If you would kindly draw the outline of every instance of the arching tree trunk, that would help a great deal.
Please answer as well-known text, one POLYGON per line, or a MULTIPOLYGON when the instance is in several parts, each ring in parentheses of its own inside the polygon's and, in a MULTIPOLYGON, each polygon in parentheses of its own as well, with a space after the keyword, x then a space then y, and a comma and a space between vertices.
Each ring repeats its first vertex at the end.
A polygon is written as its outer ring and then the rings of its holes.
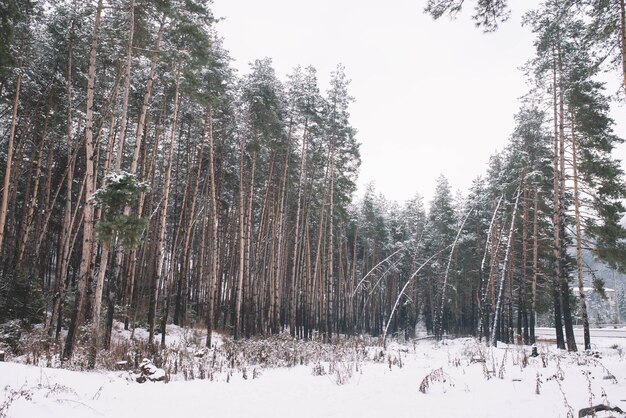
POLYGON ((491 339, 491 343, 493 346, 497 346, 496 333, 499 319, 500 309, 502 305, 503 289, 506 276, 509 259, 510 250, 512 245, 518 206, 521 190, 518 189, 513 211, 511 218, 511 223, 508 236, 507 245, 504 257, 503 268, 499 283, 499 287, 492 328, 491 339))

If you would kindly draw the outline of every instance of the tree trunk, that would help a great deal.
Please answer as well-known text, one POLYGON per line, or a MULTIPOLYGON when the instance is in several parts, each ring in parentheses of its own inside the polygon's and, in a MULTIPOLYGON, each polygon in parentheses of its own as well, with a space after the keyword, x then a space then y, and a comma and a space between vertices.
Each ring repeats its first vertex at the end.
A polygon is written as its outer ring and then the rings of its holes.
POLYGON ((12 114, 12 120, 9 135, 7 152, 7 156, 2 193, 2 200, 0 204, 0 255, 2 254, 5 232, 5 228, 7 213, 10 180, 11 178, 14 141, 17 122, 17 115, 19 104, 22 77, 21 64, 20 62, 16 83, 16 88, 13 105, 12 114))
POLYGON ((497 346, 496 333, 499 317, 500 310, 502 303, 502 298, 504 285, 507 269, 509 258, 509 254, 513 240, 513 236, 514 234, 516 217, 521 190, 518 189, 513 211, 511 218, 511 222, 503 264, 503 268, 499 284, 499 288, 493 322, 491 338, 491 343, 494 347, 497 346))
POLYGON ((89 58, 89 64, 87 84, 87 107, 85 119, 86 123, 85 132, 85 161, 86 165, 85 178, 85 198, 83 212, 83 244, 80 267, 76 303, 64 348, 63 357, 70 358, 86 300, 87 287, 93 243, 93 207, 89 201, 94 191, 94 171, 93 116, 94 92, 96 61, 96 54, 98 42, 98 33, 100 25, 103 5, 103 0, 98 0, 92 41, 89 58))
POLYGON ((560 230, 559 237, 560 241, 559 245, 560 255, 559 253, 560 273, 559 280, 562 299, 562 306, 567 346, 568 351, 576 352, 577 348, 574 334, 570 303, 570 295, 567 270, 565 264, 567 253, 565 238, 566 233, 565 216, 566 195, 565 191, 566 187, 565 178, 565 141, 564 122, 565 118, 564 109, 564 95, 562 54, 559 43, 557 44, 559 79, 559 157, 560 163, 559 182, 560 188, 559 211, 559 222, 558 227, 560 230))
POLYGON ((534 187, 534 201, 533 224, 533 273, 532 286, 531 307, 529 323, 530 321, 529 340, 530 344, 535 344, 536 340, 535 332, 536 312, 537 293, 538 269, 538 244, 539 240, 538 233, 538 218, 539 192, 537 186, 534 187))
POLYGON ((619 0, 619 4, 620 30, 620 46, 622 50, 622 74, 623 78, 622 81, 623 85, 622 87, 626 89, 626 8, 624 5, 624 0, 619 0))
MULTIPOLYGON (((163 268, 165 257, 165 239, 167 212, 168 211, 172 168, 176 130, 178 115, 179 100, 180 70, 176 71, 176 86, 170 136, 170 142, 167 167, 165 171, 165 177, 163 187, 163 198, 162 198, 158 225, 157 256, 157 268, 156 273, 151 285, 152 287, 150 304, 149 309, 149 343, 154 343, 154 336, 156 325, 156 312, 158 297, 159 285, 163 276, 163 268)), ((164 287, 167 288, 167 274, 163 279, 165 283, 164 287)), ((165 327, 163 327, 163 335, 165 332, 165 327)), ((167 318, 163 318, 166 324, 167 318)))
POLYGON ((213 126, 212 109, 210 105, 207 108, 207 118, 209 145, 209 169, 211 197, 211 240, 210 249, 211 273, 209 278, 208 295, 207 320, 207 333, 206 346, 211 348, 212 338, 212 333, 214 321, 215 303, 215 288, 218 277, 218 270, 219 250, 218 241, 219 219, 219 209, 217 205, 217 199, 215 175, 214 155, 215 155, 214 147, 213 126))
POLYGON ((529 210, 528 206, 529 202, 528 197, 528 188, 524 185, 523 197, 522 226, 522 250, 521 271, 519 287, 518 320, 518 335, 522 336, 524 344, 529 345, 529 340, 528 318, 527 309, 527 271, 528 235, 528 222, 529 210))
POLYGON ((304 175, 306 168, 307 131, 308 125, 308 117, 304 124, 304 130, 302 140, 301 158, 296 207, 296 214, 294 232, 294 238, 292 262, 291 282, 292 290, 290 294, 290 332, 293 338, 296 336, 297 315, 298 281, 298 273, 300 249, 300 230, 301 232, 300 222, 302 201, 304 182, 304 175))
POLYGON ((89 368, 94 368, 96 363, 97 352, 99 345, 100 323, 101 304, 102 300, 104 281, 108 261, 109 251, 109 247, 108 243, 102 243, 102 250, 100 258, 100 263, 94 294, 93 311, 92 315, 91 334, 91 342, 89 362, 89 368))
POLYGON ((334 141, 331 147, 331 151, 329 164, 330 168, 329 197, 328 220, 328 227, 327 258, 328 264, 327 279, 327 290, 328 294, 327 299, 327 308, 326 323, 325 327, 328 335, 329 342, 332 338, 333 326, 333 305, 335 298, 334 290, 335 286, 334 273, 334 193, 335 164, 334 163, 335 153, 334 141))
POLYGON ((574 202, 575 212, 576 234, 576 252, 577 272, 580 301, 580 309, 582 317, 584 333, 584 346, 585 350, 591 350, 590 338, 589 321, 587 309, 586 296, 583 283, 583 271, 582 248, 581 242, 582 238, 580 214, 580 206, 578 184, 577 149, 577 139, 573 128, 572 130, 572 161, 574 188, 574 202))
POLYGON ((45 118, 41 136, 41 141, 38 148, 37 157, 35 164, 36 167, 34 177, 34 183, 32 197, 28 206, 26 217, 26 222, 21 235, 19 243, 18 258, 18 265, 21 265, 24 258, 26 247, 32 226, 34 218, 35 209, 37 204, 39 193, 39 187, 41 176, 41 169, 43 157, 43 151, 47 134, 48 125, 53 94, 50 94, 45 118))
POLYGON ((132 49, 134 34, 134 16, 135 0, 130 0, 129 18, 128 39, 127 55, 126 56, 124 82, 124 92, 122 98, 122 108, 120 118, 120 131, 118 140, 115 169, 120 171, 122 167, 123 151, 125 142, 128 117, 127 119, 129 97, 132 59, 132 49))
POLYGON ((459 239, 464 226, 467 220, 473 211, 473 207, 468 210, 468 211, 461 224, 458 230, 457 229, 457 234, 451 248, 445 273, 443 282, 440 305, 437 311, 437 315, 435 327, 435 333, 438 338, 441 338, 443 336, 444 326, 443 322, 444 318, 447 295, 448 278, 450 269, 452 262, 454 250, 459 239))
POLYGON ((553 276, 552 285, 554 309, 554 318, 556 334, 557 347, 561 349, 565 349, 565 341, 563 333, 559 284, 561 273, 561 266, 560 259, 561 253, 560 246, 561 242, 560 237, 560 214, 559 210, 560 192, 559 169, 559 152, 558 117, 557 108, 558 104, 557 95, 557 74, 556 63, 554 63, 553 74, 553 104, 554 126, 553 166, 553 259, 553 276))
POLYGON ((505 195, 501 195, 496 205, 489 226, 485 244, 485 248, 479 271, 479 285, 481 294, 480 313, 481 330, 480 333, 485 339, 489 339, 489 310, 487 306, 489 283, 490 280, 485 281, 484 279, 485 265, 490 246, 492 246, 492 235, 495 233, 493 228, 496 222, 498 211, 504 196, 505 195))

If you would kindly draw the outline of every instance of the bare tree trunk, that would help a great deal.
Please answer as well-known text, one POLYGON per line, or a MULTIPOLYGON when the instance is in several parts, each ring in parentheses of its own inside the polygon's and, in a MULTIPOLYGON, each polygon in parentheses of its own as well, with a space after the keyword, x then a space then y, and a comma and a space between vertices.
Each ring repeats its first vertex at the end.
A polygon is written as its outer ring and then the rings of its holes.
MULTIPOLYGON (((320 206, 316 250, 316 255, 313 273, 313 286, 312 291, 315 291, 316 285, 316 281, 319 280, 318 290, 319 330, 322 334, 324 338, 324 342, 327 342, 328 336, 326 325, 326 297, 324 268, 322 264, 323 244, 324 231, 326 226, 325 222, 326 210, 326 200, 327 194, 324 193, 320 206)), ((328 152, 326 169, 322 185, 322 190, 326 190, 326 185, 329 180, 330 172, 331 168, 330 163, 332 152, 332 146, 328 152)))
POLYGON ((41 169, 43 157, 43 151, 46 139, 52 99, 52 93, 49 97, 47 109, 41 136, 41 141, 38 148, 37 157, 35 164, 36 167, 34 177, 34 183, 32 197, 28 206, 25 225, 19 241, 18 258, 18 265, 21 265, 24 258, 26 246, 30 233, 33 224, 35 208, 38 200, 39 192, 39 187, 41 175, 41 169))
POLYGON ((239 263, 238 276, 236 288, 235 313, 234 318, 234 331, 233 336, 236 340, 240 337, 241 325, 241 309, 243 293, 243 284, 245 272, 244 266, 245 258, 245 201, 244 197, 245 193, 244 182, 244 170, 245 148, 245 138, 242 136, 240 147, 239 199, 239 235, 238 239, 239 243, 239 263))
MULTIPOLYGON (((176 77, 176 86, 170 136, 170 143, 167 167, 165 171, 165 177, 163 187, 163 196, 161 204, 158 227, 158 231, 157 249, 158 253, 157 258, 157 267, 156 274, 152 283, 152 288, 149 312, 149 342, 153 344, 156 324, 156 311, 158 296, 159 284, 163 275, 163 266, 165 258, 165 233, 167 214, 169 203, 170 188, 176 130, 178 118, 179 96, 180 76, 180 72, 177 68, 176 77)), ((167 275, 164 276, 165 286, 167 288, 167 275)), ((168 319, 164 318, 164 325, 168 319)), ((163 335, 165 332, 165 327, 163 327, 163 335)))
POLYGON ((559 43, 557 44, 559 79, 559 153, 560 165, 559 180, 560 188, 559 211, 559 222, 558 227, 560 230, 559 237, 560 241, 559 245, 560 255, 559 253, 560 273, 559 279, 562 302, 562 306, 567 346, 568 351, 576 352, 577 348, 574 334, 570 303, 570 295, 568 279, 565 266, 566 252, 567 251, 565 241, 566 230, 565 225, 566 186, 565 167, 565 141, 564 122, 565 118, 564 107, 564 97, 563 74, 562 54, 559 43))
POLYGON ((574 202, 575 212, 576 234, 576 256, 577 268, 578 284, 580 300, 580 308, 582 317, 584 333, 584 346, 585 350, 591 350, 589 321, 587 309, 586 296, 584 288, 583 279, 582 245, 581 244, 582 238, 580 214, 580 207, 578 183, 577 150, 577 139, 573 128, 572 130, 572 161, 574 188, 574 202))
MULTIPOLYGON (((61 330, 62 316, 62 309, 65 297, 66 284, 65 284, 69 267, 71 252, 71 236, 73 228, 72 203, 72 187, 74 180, 74 172, 76 155, 78 152, 78 148, 73 152, 66 171, 66 191, 64 215, 60 238, 61 248, 57 263, 57 268, 56 291, 53 300, 53 309, 48 334, 52 335, 52 330, 56 328, 55 335, 55 339, 58 340, 61 330)), ((68 86, 68 114, 67 141, 68 153, 70 153, 72 144, 71 103, 71 82, 68 86)), ((62 182, 60 183, 48 212, 48 216, 44 224, 35 253, 38 253, 44 238, 49 218, 52 213, 52 208, 61 189, 62 182)), ((69 76, 71 67, 68 67, 68 79, 72 80, 69 76)), ((80 199, 79 195, 76 199, 80 199)))
POLYGON ((7 213, 10 180, 11 178, 12 165, 14 142, 15 134, 17 123, 17 115, 19 104, 22 77, 21 62, 20 63, 16 83, 16 88, 13 105, 11 126, 9 134, 7 153, 7 157, 4 178, 2 194, 2 200, 0 204, 0 255, 2 254, 5 232, 5 228, 7 213))
POLYGON ((182 260, 183 265, 180 280, 180 296, 176 302, 180 304, 179 311, 179 321, 182 326, 186 325, 187 319, 188 279, 187 272, 189 264, 190 248, 196 217, 195 215, 197 198, 200 187, 200 182, 202 171, 202 165, 204 154, 204 149, 208 131, 207 124, 211 122, 206 117, 200 148, 197 159, 198 166, 195 181, 194 188, 191 195, 191 200, 188 223, 184 235, 184 240, 182 252, 183 255, 182 260))
POLYGON ((154 81, 156 72, 156 68, 158 61, 158 54, 165 25, 165 18, 162 17, 155 45, 155 52, 151 58, 150 69, 146 85, 146 91, 143 99, 142 106, 137 125, 136 138, 133 150, 133 155, 130 167, 130 174, 136 174, 139 157, 139 153, 143 139, 148 111, 151 100, 154 81))
POLYGON ((509 259, 510 250, 513 242, 513 237, 515 228, 515 224, 519 200, 520 198, 521 190, 518 189, 513 211, 511 218, 511 223, 509 231, 502 272, 499 283, 499 288, 495 311, 494 312, 494 317, 491 336, 491 343, 494 347, 497 346, 496 333, 499 317, 500 308, 502 304, 502 298, 504 285, 509 259))
POLYGON ((490 246, 492 245, 492 236, 494 232, 493 228, 495 224, 498 212, 504 195, 501 195, 495 208, 489 226, 486 239, 484 252, 479 271, 479 284, 481 291, 480 316, 481 328, 481 335, 484 335, 486 339, 488 339, 489 333, 489 323, 488 319, 489 311, 487 308, 488 290, 489 286, 489 279, 485 282, 484 277, 485 265, 490 246))
POLYGON ((102 249, 100 259, 100 263, 94 294, 94 298, 91 329, 91 342, 89 362, 89 368, 95 368, 97 352, 99 344, 101 306, 104 280, 107 267, 109 252, 109 244, 105 242, 102 245, 102 249))
POLYGON ((302 201, 304 182, 304 173, 306 169, 307 132, 308 124, 308 117, 304 125, 304 130, 302 140, 301 158, 296 209, 296 215, 294 233, 294 238, 291 279, 292 291, 290 295, 290 332, 293 337, 296 337, 297 301, 298 295, 297 276, 299 264, 298 262, 300 253, 300 229, 301 231, 300 222, 302 201))
POLYGON ((88 202, 94 191, 94 172, 93 115, 94 92, 96 61, 96 54, 98 42, 98 33, 100 26, 103 0, 98 0, 92 41, 89 59, 89 64, 87 84, 87 101, 85 139, 86 162, 85 183, 85 201, 83 211, 83 243, 76 304, 64 348, 63 357, 70 358, 86 300, 87 284, 90 271, 91 254, 93 245, 93 206, 88 202))
POLYGON ((561 274, 561 267, 560 258, 561 254, 560 245, 560 223, 559 210, 560 192, 559 169, 559 154, 558 117, 557 108, 558 104, 557 95, 557 74, 556 63, 554 63, 553 74, 553 104, 554 126, 553 168, 553 266, 553 281, 552 285, 554 309, 554 316, 556 333, 557 347, 561 349, 565 349, 565 341, 563 333, 561 306, 561 300, 559 288, 559 282, 561 274))
POLYGON ((528 188, 524 185, 523 195, 522 226, 522 253, 520 283, 518 298, 518 335, 522 336, 524 344, 529 344, 528 316, 527 311, 527 271, 528 235, 528 218, 529 214, 528 201, 528 188))
POLYGON ((530 321, 530 343, 535 345, 536 339, 535 333, 536 311, 537 293, 538 269, 538 244, 539 240, 538 233, 538 222, 539 200, 539 192, 536 185, 534 191, 534 202, 533 225, 533 270, 532 291, 531 310, 529 323, 530 321))
POLYGON ((457 234, 451 248, 447 265, 444 277, 441 296, 441 301, 440 306, 438 310, 435 327, 435 332, 437 337, 440 338, 443 336, 443 321, 445 313, 445 309, 447 294, 447 285, 450 268, 452 263, 453 253, 464 226, 467 220, 473 211, 473 207, 468 210, 468 211, 459 228, 458 229, 457 234))
POLYGON ((327 249, 328 253, 327 290, 328 294, 327 299, 327 308, 326 323, 325 327, 328 335, 329 342, 332 338, 333 326, 333 305, 335 298, 334 261, 334 193, 335 163, 334 165, 335 152, 334 141, 331 147, 331 152, 329 164, 330 168, 329 197, 328 222, 329 223, 327 249))
POLYGON ((622 70, 623 78, 622 82, 624 83, 622 87, 626 89, 626 8, 624 5, 624 0, 619 0, 619 4, 620 30, 620 47, 622 50, 622 70))
POLYGON ((128 39, 128 43, 125 67, 124 84, 124 92, 122 98, 122 108, 120 118, 120 133, 118 139, 118 143, 115 168, 117 170, 121 170, 122 166, 123 150, 126 136, 128 105, 131 73, 132 55, 132 49, 134 34, 134 16, 135 0, 130 0, 128 39))
POLYGON ((212 237, 210 258, 211 264, 211 273, 209 279, 208 293, 207 322, 207 333, 206 346, 211 347, 215 307, 215 288, 218 278, 218 270, 219 250, 218 241, 219 219, 219 210, 217 203, 214 157, 215 153, 214 148, 213 125, 212 110, 210 104, 207 108, 207 119, 209 143, 209 167, 211 198, 211 237, 212 237))
MULTIPOLYGON (((252 225, 253 215, 253 208, 254 188, 256 168, 257 153, 255 149, 252 154, 251 170, 249 188, 246 220, 244 224, 245 228, 245 247, 244 270, 247 275, 247 280, 249 285, 247 289, 250 293, 254 288, 260 295, 260 286, 253 286, 253 281, 255 277, 253 276, 254 270, 252 263, 252 241, 253 229, 252 225)), ((245 331, 249 336, 249 328, 245 331)), ((258 298, 254 298, 253 301, 258 301, 258 298)))

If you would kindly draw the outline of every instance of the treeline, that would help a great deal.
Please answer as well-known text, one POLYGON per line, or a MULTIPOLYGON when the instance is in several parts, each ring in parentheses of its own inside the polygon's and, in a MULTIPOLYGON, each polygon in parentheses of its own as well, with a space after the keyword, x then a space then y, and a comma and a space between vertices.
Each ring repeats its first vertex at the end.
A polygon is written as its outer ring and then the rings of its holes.
MULTIPOLYGON (((515 117, 516 126, 505 148, 490 159, 488 172, 475 180, 466 197, 453 196, 445 177, 441 176, 428 210, 424 210, 419 196, 405 208, 397 208, 371 190, 364 198, 362 213, 372 213, 368 225, 377 227, 379 248, 389 247, 376 259, 383 259, 400 243, 410 251, 412 263, 399 272, 400 285, 392 285, 383 319, 394 315, 393 300, 398 294, 400 303, 390 325, 390 330, 403 329, 423 319, 427 330, 440 337, 446 333, 475 335, 490 341, 535 343, 534 327, 539 315, 550 317, 549 325, 555 326, 557 346, 573 351, 577 350, 573 330, 574 317, 582 322, 585 331, 584 346, 590 348, 589 324, 584 287, 591 281, 601 294, 603 283, 583 261, 583 252, 589 251, 612 268, 624 270, 626 266, 626 232, 623 225, 625 188, 622 163, 611 156, 614 147, 624 141, 613 133, 613 120, 609 117, 610 100, 598 76, 604 70, 617 68, 622 79, 626 33, 624 2, 548 0, 524 16, 524 22, 535 34, 535 55, 524 68, 530 89, 515 117), (408 220, 410 227, 398 228, 398 220, 408 220), (579 288, 580 298, 573 298, 572 286, 579 288)), ((500 22, 508 16, 507 2, 486 1, 476 3, 474 20, 486 30, 495 30, 500 22)), ((427 2, 426 12, 437 18, 447 13, 458 14, 463 1, 432 1, 427 2)), ((385 267, 396 268, 395 261, 385 261, 385 267)))
POLYGON ((109 346, 114 319, 130 328, 147 327, 151 342, 164 341, 166 324, 206 326, 210 346, 212 329, 240 338, 288 331, 295 337, 331 339, 335 333, 412 334, 420 321, 433 333, 475 334, 496 340, 533 342, 536 314, 553 311, 559 346, 574 350, 569 282, 582 274, 580 252, 587 247, 615 266, 624 261, 623 197, 625 192, 620 165, 610 157, 612 148, 621 140, 612 133, 606 96, 595 77, 600 68, 581 34, 591 29, 574 11, 560 6, 527 15, 537 34, 537 55, 527 68, 534 87, 516 118, 517 126, 506 149, 492 158, 487 176, 476 180, 467 197, 453 197, 443 176, 427 211, 419 196, 401 206, 386 201, 370 188, 359 203, 351 203, 360 161, 356 132, 349 122, 349 81, 341 65, 332 73, 328 91, 320 92, 314 68, 296 68, 285 81, 278 80, 269 58, 253 62, 247 75, 237 76, 214 28, 215 20, 205 1, 193 0, 101 0, 90 2, 9 0, 2 11, 0 57, 0 167, 4 181, 0 211, 0 322, 15 318, 30 322, 45 322, 50 339, 59 341, 67 329, 63 357, 70 358, 80 332, 90 334, 91 362, 94 366, 98 349, 109 346))
POLYGON ((296 68, 284 83, 278 79, 269 59, 254 61, 247 75, 237 77, 214 29, 214 18, 204 1, 167 1, 145 2, 101 0, 97 2, 10 1, 3 27, 7 42, 3 44, 1 85, 4 190, 0 223, 2 259, 2 318, 46 319, 50 335, 58 339, 63 329, 68 329, 64 355, 69 358, 81 324, 91 323, 94 347, 108 346, 113 319, 122 319, 127 325, 143 324, 150 330, 150 339, 169 322, 185 326, 193 324, 224 330, 238 337, 280 332, 287 325, 295 336, 310 337, 315 329, 327 335, 346 329, 344 298, 348 286, 337 274, 354 271, 353 251, 347 251, 347 210, 360 164, 359 147, 349 120, 349 82, 341 66, 332 73, 328 92, 320 93, 315 68, 296 68))

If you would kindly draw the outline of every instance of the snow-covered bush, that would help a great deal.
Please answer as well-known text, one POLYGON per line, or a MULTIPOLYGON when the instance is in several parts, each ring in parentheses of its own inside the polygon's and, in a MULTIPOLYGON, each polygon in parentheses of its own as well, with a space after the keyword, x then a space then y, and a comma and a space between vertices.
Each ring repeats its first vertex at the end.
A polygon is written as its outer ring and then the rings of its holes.
POLYGON ((166 379, 166 374, 164 370, 154 365, 150 359, 144 358, 139 366, 139 373, 135 376, 135 380, 140 383, 143 383, 147 380, 154 381, 152 382, 165 381, 166 379))

